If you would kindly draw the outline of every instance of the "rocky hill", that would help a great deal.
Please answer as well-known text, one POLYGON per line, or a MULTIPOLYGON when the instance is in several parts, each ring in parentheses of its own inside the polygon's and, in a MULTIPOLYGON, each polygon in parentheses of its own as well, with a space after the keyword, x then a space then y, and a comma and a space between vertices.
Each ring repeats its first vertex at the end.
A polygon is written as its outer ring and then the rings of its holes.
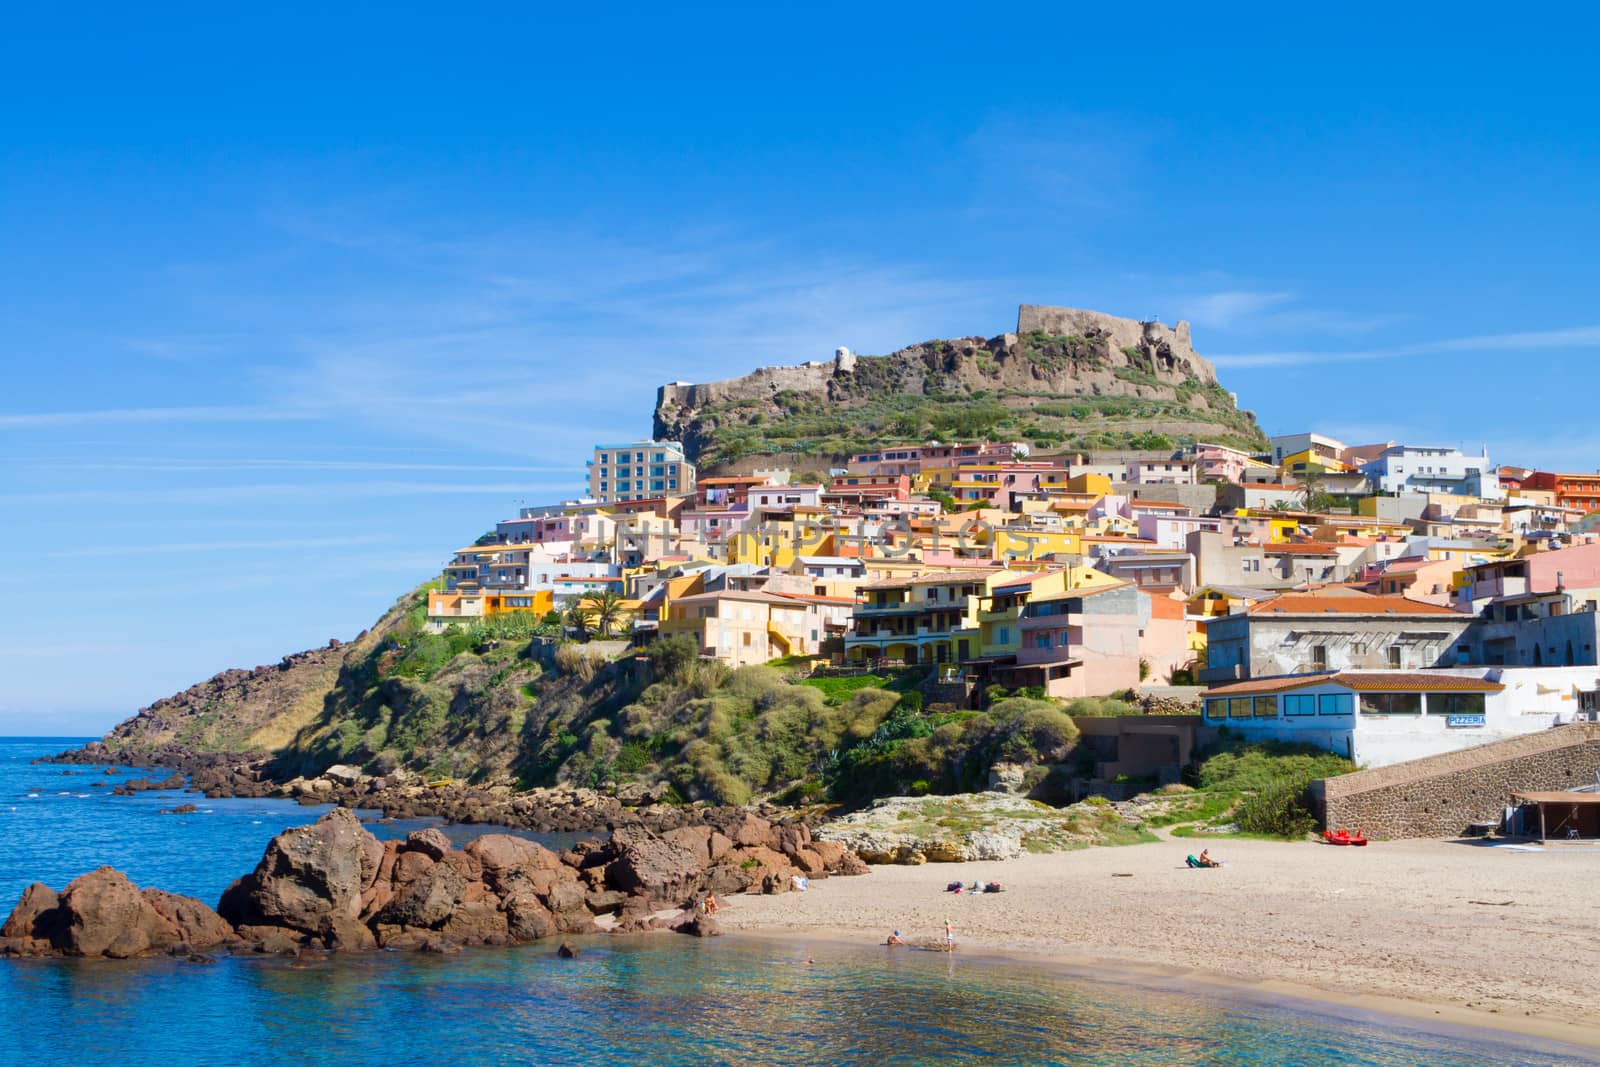
POLYGON ((1024 440, 1044 451, 1077 449, 1164 448, 1196 438, 1260 449, 1266 441, 1252 413, 1238 409, 1234 398, 1218 381, 1213 366, 1193 350, 1187 322, 1173 327, 1076 309, 1022 305, 1016 333, 923 342, 884 356, 858 356, 841 349, 833 360, 762 369, 741 378, 705 384, 669 383, 659 389, 653 427, 656 439, 682 441, 689 455, 711 470, 756 454, 788 454, 834 460, 871 447, 908 441, 991 438, 1024 440))
POLYGON ((224 671, 181 692, 158 700, 112 728, 102 740, 115 755, 137 761, 157 752, 180 748, 199 753, 268 754, 288 744, 302 729, 317 720, 338 683, 347 658, 363 659, 402 619, 415 602, 415 593, 406 595, 370 629, 348 644, 336 639, 319 648, 290 654, 275 664, 224 671))

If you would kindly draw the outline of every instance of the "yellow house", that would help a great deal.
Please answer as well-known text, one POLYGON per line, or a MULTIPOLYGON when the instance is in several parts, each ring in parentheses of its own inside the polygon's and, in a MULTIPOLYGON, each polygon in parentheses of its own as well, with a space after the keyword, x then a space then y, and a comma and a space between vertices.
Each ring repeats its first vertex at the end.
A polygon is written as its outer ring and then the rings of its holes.
POLYGON ((1104 474, 1085 472, 1068 477, 1066 484, 1068 491, 1075 493, 1093 493, 1097 498, 1111 493, 1113 484, 1110 478, 1104 474))
POLYGON ((989 600, 994 583, 1019 578, 1014 572, 976 568, 941 571, 908 578, 897 578, 866 584, 861 590, 866 600, 855 607, 845 640, 847 657, 856 661, 886 659, 910 663, 953 664, 979 655, 981 637, 978 616, 980 605, 989 600))
POLYGON ((427 607, 427 630, 437 634, 452 625, 466 626, 482 619, 509 613, 530 613, 541 617, 554 609, 553 594, 549 589, 504 592, 466 591, 429 592, 427 607))
POLYGON ((1002 561, 1013 560, 1021 561, 1042 559, 1057 554, 1076 555, 1081 553, 1081 537, 1077 530, 1053 530, 1019 525, 998 528, 993 531, 991 558, 1002 561))
POLYGON ((1309 473, 1344 473, 1354 470, 1351 466, 1331 457, 1317 454, 1314 449, 1308 449, 1286 456, 1281 460, 1278 470, 1280 477, 1286 480, 1293 476, 1303 476, 1309 473))
POLYGON ((1239 517, 1248 519, 1252 527, 1267 534, 1265 543, 1277 544, 1290 542, 1298 535, 1302 520, 1298 518, 1283 516, 1267 509, 1241 509, 1236 513, 1239 517))
POLYGON ((798 507, 794 522, 775 520, 749 526, 731 535, 726 539, 727 562, 731 564, 745 563, 782 569, 790 567, 800 555, 831 554, 835 540, 834 532, 819 524, 829 516, 819 509, 802 514, 798 507))
POLYGON ((703 655, 709 655, 735 668, 792 655, 816 655, 824 637, 822 620, 814 603, 825 598, 787 596, 755 590, 723 590, 681 597, 671 603, 658 628, 663 637, 689 633, 697 642, 703 655))
POLYGON ((1013 573, 995 578, 990 585, 990 593, 980 598, 977 615, 979 627, 979 654, 984 657, 999 657, 1017 654, 1021 647, 1020 624, 1022 610, 1032 596, 1063 592, 1069 587, 1069 569, 1051 569, 1028 574, 1013 573))

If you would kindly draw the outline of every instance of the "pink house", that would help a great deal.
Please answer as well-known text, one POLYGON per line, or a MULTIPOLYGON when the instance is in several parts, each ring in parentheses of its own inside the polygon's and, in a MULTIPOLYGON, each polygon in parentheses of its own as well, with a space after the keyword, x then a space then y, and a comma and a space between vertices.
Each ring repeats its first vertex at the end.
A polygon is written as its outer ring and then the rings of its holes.
POLYGON ((1042 686, 1048 695, 1061 698, 1105 695, 1139 685, 1141 615, 1149 601, 1130 583, 1096 589, 1079 589, 1029 599, 1019 623, 1021 642, 1014 667, 1009 672, 1017 686, 1042 686))
POLYGON ((1574 547, 1547 551, 1480 564, 1469 568, 1472 583, 1462 591, 1470 596, 1472 610, 1477 611, 1488 601, 1499 597, 1554 592, 1559 587, 1568 590, 1600 590, 1600 544, 1587 544, 1574 547))
POLYGON ((1237 484, 1242 480, 1247 469, 1253 462, 1249 454, 1226 446, 1202 443, 1195 446, 1195 473, 1199 480, 1218 479, 1237 484))

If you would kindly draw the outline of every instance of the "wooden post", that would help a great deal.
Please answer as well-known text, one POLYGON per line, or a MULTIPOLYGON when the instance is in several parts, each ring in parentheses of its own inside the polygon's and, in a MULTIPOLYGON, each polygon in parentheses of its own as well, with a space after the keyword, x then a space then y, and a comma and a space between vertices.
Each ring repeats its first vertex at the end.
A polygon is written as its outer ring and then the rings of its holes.
POLYGON ((1546 841, 1545 824, 1545 809, 1541 802, 1538 806, 1540 818, 1541 842, 1546 841))

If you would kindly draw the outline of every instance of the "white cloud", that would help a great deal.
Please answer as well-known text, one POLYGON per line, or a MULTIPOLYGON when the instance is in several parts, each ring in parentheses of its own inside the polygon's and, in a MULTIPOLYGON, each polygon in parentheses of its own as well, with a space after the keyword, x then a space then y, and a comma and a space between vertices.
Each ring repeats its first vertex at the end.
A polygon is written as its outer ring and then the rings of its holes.
POLYGON ((1579 349, 1600 347, 1600 325, 1539 331, 1472 336, 1353 351, 1285 351, 1215 355, 1211 359, 1218 367, 1241 368, 1346 363, 1464 352, 1522 349, 1579 349))
POLYGON ((1256 317, 1271 309, 1280 307, 1296 300, 1295 294, 1284 291, 1266 291, 1229 290, 1211 293, 1178 301, 1183 317, 1194 325, 1220 329, 1230 329, 1243 319, 1256 317))
POLYGON ((237 541, 210 541, 179 543, 115 544, 97 545, 83 548, 34 553, 45 558, 77 558, 110 557, 158 554, 183 554, 229 552, 255 552, 365 546, 385 542, 387 538, 368 535, 345 537, 295 538, 237 541))
POLYGON ((33 429, 119 423, 232 423, 298 421, 319 417, 309 409, 290 409, 268 406, 186 406, 112 409, 27 413, 0 413, 0 429, 33 429))

